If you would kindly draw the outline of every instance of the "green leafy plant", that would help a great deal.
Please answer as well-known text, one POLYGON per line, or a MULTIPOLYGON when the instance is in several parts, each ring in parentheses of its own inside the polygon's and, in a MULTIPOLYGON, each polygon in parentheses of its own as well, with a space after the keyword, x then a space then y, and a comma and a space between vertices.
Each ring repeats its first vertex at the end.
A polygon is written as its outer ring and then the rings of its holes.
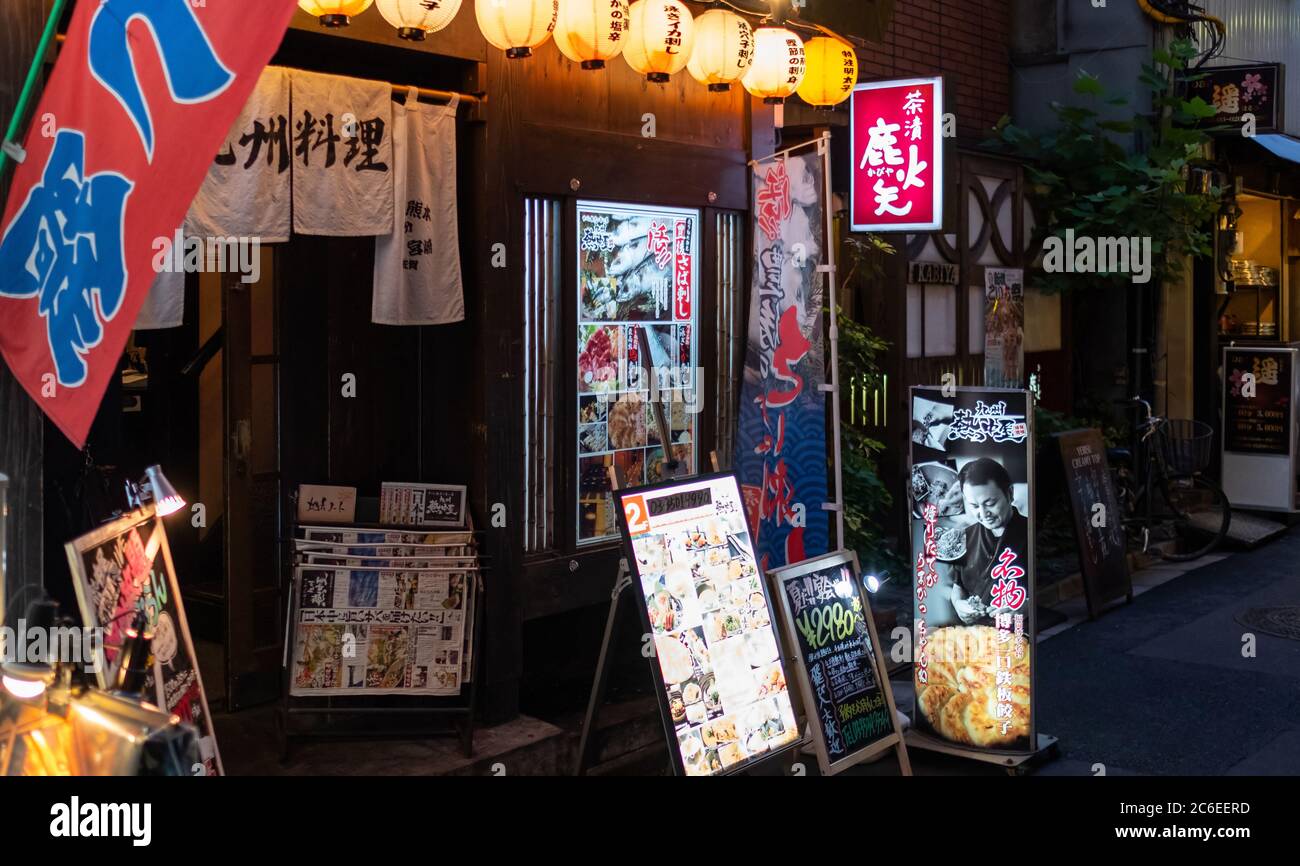
MULTIPOLYGON (((994 145, 1025 160, 1040 235, 1064 237, 1069 228, 1079 237, 1151 238, 1152 277, 1156 282, 1181 274, 1184 256, 1212 255, 1211 219, 1219 205, 1219 191, 1197 192, 1187 181, 1189 171, 1201 161, 1210 136, 1193 124, 1215 114, 1214 108, 1199 97, 1188 100, 1178 92, 1197 48, 1183 39, 1153 53, 1153 62, 1144 65, 1139 81, 1151 91, 1152 113, 1135 112, 1130 120, 1105 120, 1094 107, 1051 104, 1058 125, 1042 134, 1013 125, 1006 116, 996 125, 994 145), (1123 136, 1136 136, 1138 147, 1131 153, 1119 142, 1123 136)), ((1038 285, 1048 293, 1096 287, 1103 283, 1130 284, 1130 274, 1058 273, 1043 274, 1038 285)), ((1072 86, 1076 93, 1114 107, 1128 104, 1123 96, 1109 95, 1098 78, 1083 73, 1072 86)))
MULTIPOLYGON (((885 444, 870 435, 864 426, 852 423, 851 419, 843 419, 841 425, 841 457, 844 494, 846 547, 855 551, 864 567, 878 569, 900 566, 884 528, 893 499, 879 473, 878 456, 885 444)), ((879 363, 880 356, 888 350, 889 344, 874 334, 869 327, 853 320, 842 310, 838 310, 840 379, 861 392, 870 392, 881 386, 883 378, 879 363)))

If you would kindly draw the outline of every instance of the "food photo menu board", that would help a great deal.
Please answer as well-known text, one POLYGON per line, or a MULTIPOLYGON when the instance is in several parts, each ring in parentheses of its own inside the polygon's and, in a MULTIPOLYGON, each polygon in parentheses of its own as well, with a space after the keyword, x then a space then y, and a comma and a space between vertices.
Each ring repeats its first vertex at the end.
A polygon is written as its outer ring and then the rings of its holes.
POLYGON ((801 735, 787 686, 787 677, 766 585, 756 561, 735 475, 721 474, 614 492, 644 626, 653 639, 657 665, 653 665, 665 727, 675 746, 671 751, 678 774, 703 776, 735 773, 799 743, 801 735))
POLYGON ((577 203, 577 335, 576 352, 578 489, 576 519, 577 544, 597 542, 617 535, 617 523, 609 483, 608 467, 616 467, 627 485, 636 486, 659 480, 664 462, 681 461, 691 470, 695 467, 698 403, 695 380, 698 357, 698 323, 700 211, 582 201, 577 203), (651 401, 662 403, 670 441, 661 443, 651 401), (644 332, 649 357, 642 357, 640 333, 644 332))
POLYGON ((1026 390, 915 387, 911 389, 912 424, 909 490, 914 591, 915 643, 913 670, 915 690, 914 728, 959 747, 1025 754, 1037 744, 1032 701, 1035 636, 1034 610, 1034 424, 1031 396, 1026 390))

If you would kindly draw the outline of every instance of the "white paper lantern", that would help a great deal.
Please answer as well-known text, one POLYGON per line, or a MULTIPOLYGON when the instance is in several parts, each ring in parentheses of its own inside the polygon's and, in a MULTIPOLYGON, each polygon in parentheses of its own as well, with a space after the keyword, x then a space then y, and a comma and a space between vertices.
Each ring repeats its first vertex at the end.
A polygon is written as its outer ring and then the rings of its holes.
POLYGON ((629 24, 628 0, 560 0, 558 16, 554 36, 556 44, 562 54, 588 70, 605 68, 606 61, 620 54, 626 43, 629 24))
POLYGON ((423 41, 427 34, 436 32, 445 28, 452 22, 462 6, 463 0, 375 0, 378 10, 387 22, 398 30, 398 34, 401 38, 416 41, 423 41))
POLYGON ((507 57, 514 59, 531 56, 532 50, 545 43, 551 36, 557 20, 559 0, 475 0, 476 18, 481 31, 489 43, 505 51, 507 57))
POLYGON ((755 29, 754 61, 742 80, 744 87, 754 96, 763 98, 767 104, 780 104, 797 90, 805 77, 806 65, 804 45, 800 37, 791 30, 781 27, 770 26, 755 29))
POLYGON ((690 11, 678 0, 638 0, 629 7, 630 27, 623 56, 631 67, 652 82, 665 84, 671 75, 682 70, 689 61, 694 45, 694 22, 690 11))
POLYGON ((716 93, 729 91, 733 82, 740 81, 752 62, 754 46, 753 29, 745 18, 728 10, 714 9, 704 13, 695 19, 695 43, 687 68, 692 77, 716 93))
POLYGON ((300 8, 318 18, 320 24, 325 27, 340 27, 349 25, 351 17, 359 14, 371 6, 374 0, 297 0, 300 8))

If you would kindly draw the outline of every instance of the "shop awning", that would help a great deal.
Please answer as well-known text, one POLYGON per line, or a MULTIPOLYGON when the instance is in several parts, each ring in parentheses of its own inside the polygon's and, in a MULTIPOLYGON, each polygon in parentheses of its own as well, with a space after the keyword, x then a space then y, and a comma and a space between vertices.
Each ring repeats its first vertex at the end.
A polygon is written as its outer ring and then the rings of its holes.
POLYGON ((1258 134, 1251 139, 1278 157, 1300 165, 1300 139, 1284 134, 1258 134))

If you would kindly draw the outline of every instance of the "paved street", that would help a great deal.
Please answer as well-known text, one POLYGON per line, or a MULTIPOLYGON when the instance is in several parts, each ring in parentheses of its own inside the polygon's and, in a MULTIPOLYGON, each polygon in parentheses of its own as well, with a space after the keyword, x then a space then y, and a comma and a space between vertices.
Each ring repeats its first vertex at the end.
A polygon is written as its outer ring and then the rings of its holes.
POLYGON ((1233 617, 1250 607, 1300 604, 1300 527, 1295 529, 1254 551, 1237 553, 1189 572, 1139 595, 1132 604, 1070 629, 1040 644, 1040 729, 1061 738, 1062 759, 1043 772, 1087 773, 1095 762, 1105 764, 1107 774, 1300 774, 1300 642, 1255 632, 1255 657, 1243 657, 1244 628, 1233 617))
MULTIPOLYGON (((1207 558, 1203 564, 1155 566, 1134 576, 1137 595, 1131 605, 1118 604, 1093 622, 1077 619, 1054 630, 1041 642, 1037 682, 1039 731, 1059 737, 1059 758, 1036 769, 1043 775, 1092 775, 1103 769, 1106 775, 1300 775, 1300 642, 1255 632, 1255 657, 1243 657, 1245 628, 1233 618, 1250 607, 1300 604, 1300 530, 1299 526, 1257 550, 1207 558)), ((911 757, 917 774, 980 774, 1004 772, 999 768, 914 750, 911 757)), ((911 707, 910 684, 895 682, 901 707, 911 707)), ((895 771, 887 760, 862 771, 887 776, 895 771)), ((1063 604, 1063 611, 1082 616, 1082 598, 1063 604)))

